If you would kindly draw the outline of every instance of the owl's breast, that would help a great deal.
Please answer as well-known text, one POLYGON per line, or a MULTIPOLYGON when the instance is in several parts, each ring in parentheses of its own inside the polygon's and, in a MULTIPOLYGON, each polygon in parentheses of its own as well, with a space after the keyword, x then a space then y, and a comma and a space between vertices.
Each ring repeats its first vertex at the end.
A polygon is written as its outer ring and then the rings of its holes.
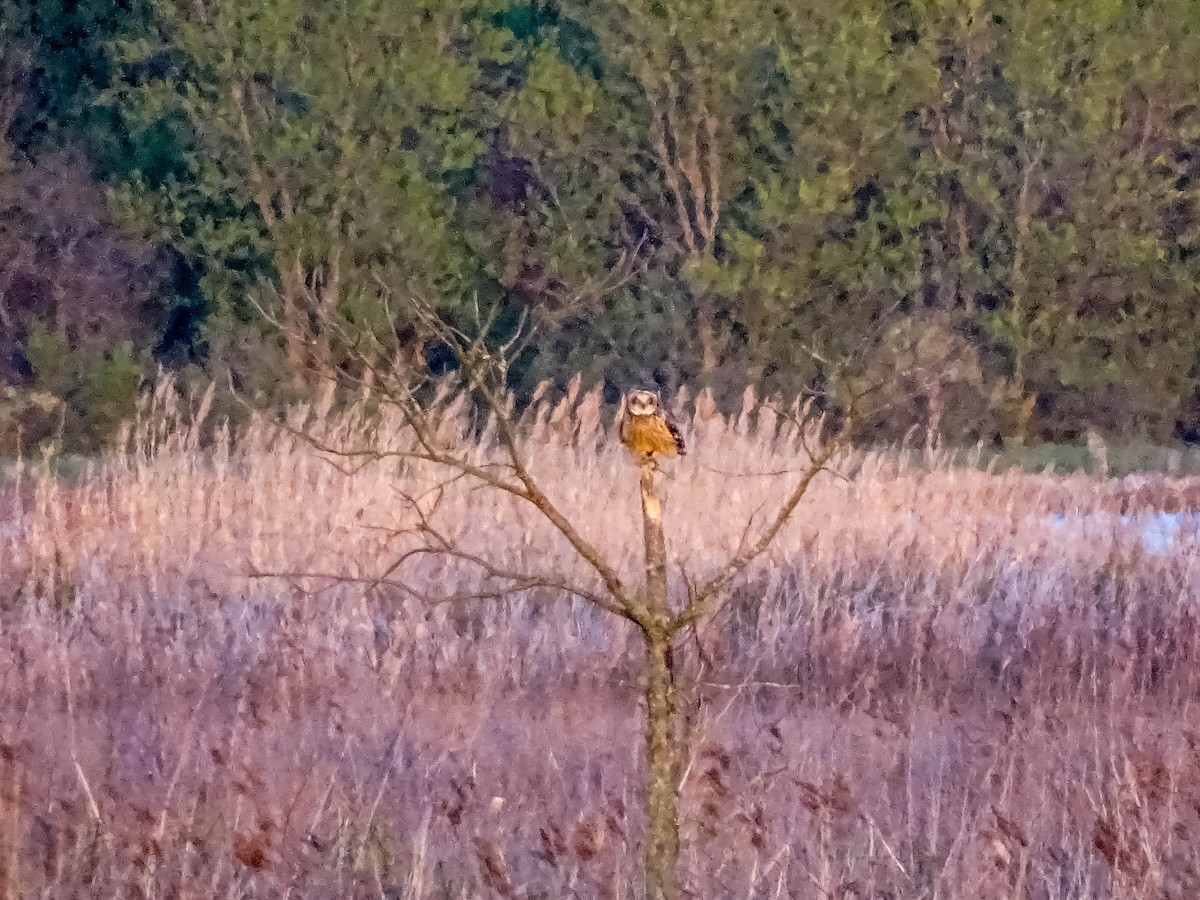
POLYGON ((675 455, 678 449, 676 440, 664 419, 659 415, 631 415, 626 419, 622 429, 622 438, 627 447, 636 454, 656 454, 675 455))

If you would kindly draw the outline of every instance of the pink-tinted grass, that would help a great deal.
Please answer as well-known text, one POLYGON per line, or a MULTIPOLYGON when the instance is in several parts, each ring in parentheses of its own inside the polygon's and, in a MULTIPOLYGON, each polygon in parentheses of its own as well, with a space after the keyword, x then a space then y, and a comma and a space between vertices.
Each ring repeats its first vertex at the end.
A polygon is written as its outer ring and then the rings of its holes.
MULTIPOLYGON (((418 543, 410 499, 460 547, 499 563, 596 588, 599 583, 531 508, 420 463, 330 457, 264 423, 202 442, 197 414, 174 408, 165 389, 117 453, 69 485, 31 469, 8 487, 0 534, 0 897, 637 897, 641 775, 640 643, 628 625, 545 587, 471 604, 429 604, 428 598, 487 586, 471 566, 415 556, 383 586, 368 582, 418 543)), ((847 453, 817 482, 774 548, 745 575, 725 609, 677 649, 687 755, 682 787, 685 886, 695 898, 1186 898, 1200 896, 1200 712, 1195 599, 1200 580, 1195 534, 1178 533, 1166 551, 1152 554, 1114 513, 1200 509, 1200 481, 1149 477, 1110 481, 953 468, 936 453, 847 453), (1056 513, 1099 524, 1082 531, 1054 524, 1056 513)), ((700 400, 685 429, 693 452, 668 470, 666 520, 677 585, 712 574, 804 470, 801 434, 751 397, 743 414, 724 420, 700 400)), ((617 446, 595 395, 576 396, 526 416, 526 457, 548 494, 633 584, 641 561, 636 471, 617 446)), ((412 440, 389 419, 321 409, 298 411, 291 421, 341 449, 405 450, 412 440)), ((468 444, 461 410, 447 411, 442 432, 483 464, 498 458, 486 429, 468 444)))

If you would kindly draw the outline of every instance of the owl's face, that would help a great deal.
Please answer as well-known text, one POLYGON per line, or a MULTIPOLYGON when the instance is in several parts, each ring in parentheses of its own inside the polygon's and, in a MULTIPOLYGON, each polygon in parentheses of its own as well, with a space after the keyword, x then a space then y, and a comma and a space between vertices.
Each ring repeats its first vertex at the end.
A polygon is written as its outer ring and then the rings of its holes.
POLYGON ((657 395, 652 391, 634 389, 629 392, 626 399, 626 406, 629 414, 634 416, 653 415, 659 413, 659 403, 657 395))

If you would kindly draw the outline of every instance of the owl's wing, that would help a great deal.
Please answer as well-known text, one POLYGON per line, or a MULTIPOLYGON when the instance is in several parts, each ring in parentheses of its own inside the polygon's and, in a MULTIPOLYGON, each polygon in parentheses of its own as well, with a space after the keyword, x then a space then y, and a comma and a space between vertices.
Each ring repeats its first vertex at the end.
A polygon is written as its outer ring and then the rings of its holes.
POLYGON ((663 420, 667 428, 675 442, 678 455, 682 457, 686 455, 686 447, 684 439, 680 430, 671 419, 664 415, 663 420))
POLYGON ((622 397, 618 413, 619 424, 618 429, 618 434, 619 438, 622 443, 628 443, 628 437, 627 431, 629 419, 626 398, 622 397))

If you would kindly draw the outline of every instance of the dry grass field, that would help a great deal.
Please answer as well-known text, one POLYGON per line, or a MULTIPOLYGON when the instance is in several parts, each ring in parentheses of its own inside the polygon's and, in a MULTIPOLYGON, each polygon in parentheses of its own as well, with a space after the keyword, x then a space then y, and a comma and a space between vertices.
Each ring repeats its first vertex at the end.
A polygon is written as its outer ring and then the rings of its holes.
MULTIPOLYGON (((161 394, 117 454, 67 482, 31 469, 9 478, 0 507, 0 897, 627 898, 638 896, 641 728, 636 637, 626 624, 540 587, 501 601, 431 605, 426 597, 473 589, 477 573, 417 555, 381 584, 373 580, 413 545, 408 495, 461 546, 492 559, 589 581, 567 546, 517 502, 388 458, 346 474, 301 441, 259 424, 231 437, 200 428, 161 394)), ((1188 524, 1152 548, 1137 533, 1138 514, 1200 510, 1200 480, 1146 476, 1107 481, 952 467, 935 452, 855 452, 819 480, 771 554, 741 581, 729 605, 678 652, 688 754, 682 789, 685 886, 695 898, 1147 898, 1200 897, 1200 553, 1188 524)), ((694 579, 713 573, 736 545, 747 520, 770 506, 803 466, 794 435, 766 406, 727 421, 702 407, 684 426, 694 451, 667 473, 667 535, 673 559, 694 579)), ((611 440, 610 418, 588 394, 530 416, 528 454, 548 493, 633 580, 641 549, 636 470, 611 440)), ((402 446, 397 428, 317 410, 308 419, 332 443, 402 446)), ((474 453, 487 462, 487 432, 474 453)))

